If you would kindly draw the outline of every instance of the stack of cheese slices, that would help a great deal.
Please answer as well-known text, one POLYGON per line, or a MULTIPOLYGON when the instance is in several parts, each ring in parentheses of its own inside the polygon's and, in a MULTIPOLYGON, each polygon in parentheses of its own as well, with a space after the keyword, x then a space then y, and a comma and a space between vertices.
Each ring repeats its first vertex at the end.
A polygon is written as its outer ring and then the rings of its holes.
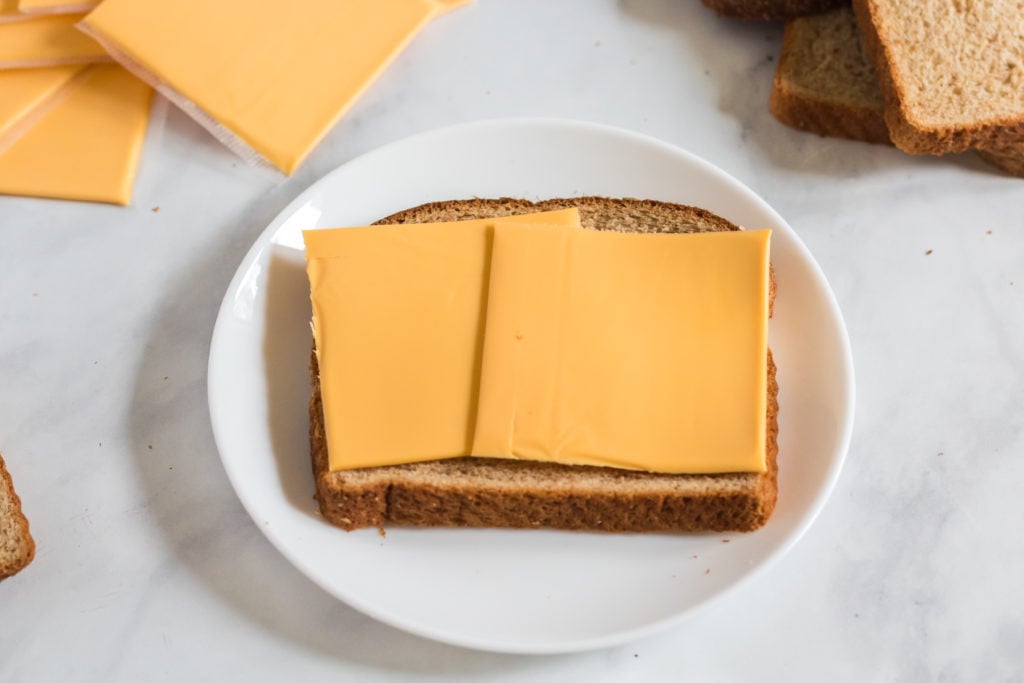
POLYGON ((1024 41, 1020 30, 1024 23, 1024 6, 1012 0, 983 0, 961 3, 930 0, 913 4, 896 0, 854 0, 851 8, 846 2, 795 2, 791 0, 704 0, 706 4, 734 17, 742 14, 716 5, 747 7, 746 18, 785 18, 787 22, 770 101, 771 114, 787 125, 824 135, 891 144, 913 154, 944 154, 974 149, 986 160, 1011 174, 1024 176, 1024 41))
POLYGON ((125 204, 129 202, 155 88, 244 158, 292 173, 352 103, 397 54, 429 21, 470 0, 294 0, 286 6, 240 0, 154 2, 141 0, 0 0, 0 193, 125 204))
POLYGON ((768 256, 769 230, 745 231, 706 210, 664 202, 588 197, 562 200, 475 199, 428 204, 383 219, 373 226, 305 232, 314 332, 310 434, 317 495, 324 518, 346 529, 391 525, 537 527, 615 531, 688 530, 753 530, 767 522, 777 496, 777 383, 766 337, 774 290, 768 256))

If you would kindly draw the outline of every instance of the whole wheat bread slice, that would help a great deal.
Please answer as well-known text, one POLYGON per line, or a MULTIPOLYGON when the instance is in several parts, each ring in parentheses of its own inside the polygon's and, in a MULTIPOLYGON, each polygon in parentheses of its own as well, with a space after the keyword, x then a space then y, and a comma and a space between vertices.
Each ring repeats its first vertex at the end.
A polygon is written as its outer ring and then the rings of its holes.
POLYGON ((891 144, 883 113, 883 102, 874 69, 866 58, 853 12, 846 6, 823 13, 787 21, 769 103, 770 112, 781 122, 792 127, 826 136, 846 138, 874 143, 891 144))
POLYGON ((22 511, 21 502, 14 489, 13 483, 1 455, 0 458, 0 580, 17 573, 32 561, 35 551, 35 544, 29 532, 29 524, 22 511))
POLYGON ((895 145, 906 152, 939 154, 977 147, 996 147, 1024 140, 1024 4, 1018 0, 854 0, 853 5, 869 56, 878 72, 889 132, 895 145))
POLYGON ((845 4, 849 0, 702 0, 703 4, 720 15, 729 18, 772 21, 814 14, 845 4))
MULTIPOLYGON (((780 122, 793 127, 831 137, 840 137, 874 143, 891 143, 884 115, 884 104, 875 69, 867 59, 854 12, 848 6, 820 14, 787 21, 770 99, 770 111, 780 122)), ((979 155, 988 162, 1011 174, 1024 177, 1024 143, 1014 143, 978 149, 979 155)))
MULTIPOLYGON (((764 525, 774 508, 777 495, 777 387, 774 364, 769 353, 766 472, 710 475, 668 475, 607 468, 473 457, 335 472, 330 471, 315 351, 311 361, 310 441, 316 492, 322 514, 328 521, 347 530, 391 525, 538 528, 619 531, 678 530, 750 531, 764 525)), ((703 209, 654 201, 589 197, 535 202, 518 199, 474 199, 426 204, 383 219, 377 223, 415 223, 474 219, 578 207, 584 228, 630 232, 693 232, 738 230, 737 226, 703 209)))

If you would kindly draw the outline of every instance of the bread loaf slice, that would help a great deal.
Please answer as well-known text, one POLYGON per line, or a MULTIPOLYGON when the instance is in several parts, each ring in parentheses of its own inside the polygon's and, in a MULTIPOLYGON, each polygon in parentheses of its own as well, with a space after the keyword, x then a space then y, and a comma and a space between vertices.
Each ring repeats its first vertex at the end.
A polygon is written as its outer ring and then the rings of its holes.
POLYGON ((849 0, 702 0, 703 4, 721 16, 740 19, 769 20, 779 20, 818 13, 844 4, 849 0))
POLYGON ((832 137, 838 137, 883 144, 891 144, 883 113, 883 102, 874 69, 865 56, 854 14, 849 7, 841 7, 824 13, 786 21, 781 51, 774 78, 769 105, 771 113, 781 122, 792 127, 832 137))
MULTIPOLYGON (((865 55, 856 18, 851 8, 845 7, 820 14, 787 21, 770 99, 770 111, 781 122, 792 127, 826 136, 847 138, 866 142, 891 144, 884 114, 884 105, 875 70, 865 55)), ((978 149, 979 155, 986 161, 1013 175, 1024 177, 1024 143, 1010 143, 978 149)))
POLYGON ((868 54, 877 70, 885 105, 885 117, 894 145, 907 152, 938 154, 963 151, 969 148, 999 146, 1024 140, 1024 4, 1018 0, 921 0, 915 3, 902 0, 854 0, 853 4, 868 54))
MULTIPOLYGON (((347 530, 385 525, 538 528, 617 531, 749 531, 764 525, 774 508, 777 495, 777 387, 774 362, 768 355, 767 472, 711 475, 669 475, 607 468, 487 458, 467 457, 421 463, 330 472, 315 351, 311 360, 310 440, 313 470, 321 513, 328 521, 347 530)), ((628 232, 693 232, 738 230, 738 226, 699 208, 653 201, 588 197, 534 202, 518 199, 473 199, 426 204, 388 217, 377 223, 412 223, 466 220, 578 207, 584 228, 628 232)))
POLYGON ((1 455, 0 458, 0 580, 17 573, 32 561, 35 551, 35 544, 29 532, 29 524, 22 511, 21 502, 14 489, 13 483, 1 455))

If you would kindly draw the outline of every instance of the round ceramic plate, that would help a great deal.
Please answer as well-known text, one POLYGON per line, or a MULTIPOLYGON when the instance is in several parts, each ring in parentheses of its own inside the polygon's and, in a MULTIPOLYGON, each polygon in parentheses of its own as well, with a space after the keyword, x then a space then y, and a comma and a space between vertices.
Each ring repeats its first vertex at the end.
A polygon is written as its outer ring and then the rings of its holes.
POLYGON ((705 161, 656 139, 599 125, 549 120, 504 120, 456 126, 402 140, 361 156, 325 176, 291 203, 254 243, 227 290, 215 328, 209 364, 209 401, 214 434, 225 469, 241 501, 270 541, 306 576, 349 605, 388 624, 430 638, 472 648, 519 653, 570 652, 621 643, 680 621, 755 575, 794 544, 820 511, 839 473, 851 433, 854 389, 849 343, 836 301, 815 261, 785 221, 746 187, 705 161), (307 437, 309 388, 310 314, 301 229, 364 225, 395 212, 430 201, 478 197, 550 198, 583 195, 648 198, 702 206, 748 228, 773 228, 772 258, 779 287, 769 340, 777 364, 780 393, 779 503, 767 526, 750 534, 615 534, 530 530, 450 529, 389 529, 385 538, 375 528, 346 533, 324 522, 315 507, 307 437))

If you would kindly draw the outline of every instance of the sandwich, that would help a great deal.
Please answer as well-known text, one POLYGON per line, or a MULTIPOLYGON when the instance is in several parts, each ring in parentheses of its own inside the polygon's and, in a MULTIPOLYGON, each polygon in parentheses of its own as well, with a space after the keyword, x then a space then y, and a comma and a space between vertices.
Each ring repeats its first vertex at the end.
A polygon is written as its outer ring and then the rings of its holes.
MULTIPOLYGON (((624 453, 622 462, 556 461, 518 458, 534 443, 513 443, 517 437, 502 429, 536 428, 529 438, 542 443, 547 411, 539 418, 521 405, 511 419, 504 417, 500 387, 512 382, 523 396, 529 396, 538 378, 563 371, 522 352, 544 311, 565 298, 545 290, 559 264, 546 268, 548 252, 530 242, 527 251, 497 251, 503 238, 517 248, 531 240, 575 239, 574 227, 528 225, 496 228, 487 303, 479 307, 488 324, 482 358, 473 363, 479 402, 467 409, 452 401, 452 429, 441 429, 428 419, 411 424, 401 412, 403 371, 381 364, 381 384, 399 382, 398 395, 381 398, 395 405, 372 413, 359 413, 374 397, 345 397, 356 419, 339 428, 344 417, 334 417, 335 441, 328 440, 327 383, 321 372, 327 351, 342 355, 354 347, 317 348, 329 334, 356 344, 390 345, 394 340, 365 325, 356 330, 341 323, 329 330, 316 292, 324 286, 310 256, 311 239, 331 236, 306 234, 314 307, 314 348, 311 357, 310 444, 317 499, 324 519, 346 530, 391 526, 438 526, 536 528, 605 531, 751 531, 767 523, 777 499, 778 412, 776 370, 764 338, 757 364, 759 394, 752 430, 759 433, 757 466, 730 465, 727 471, 708 471, 700 466, 702 453, 679 454, 697 463, 697 472, 647 471, 624 453), (387 442, 408 443, 422 430, 458 449, 466 438, 462 457, 430 458, 426 448, 414 462, 362 461, 363 450, 377 447, 361 435, 367 421, 387 442), (523 294, 497 285, 499 276, 514 278, 516 268, 527 268, 519 281, 541 289, 523 294), (352 460, 339 462, 342 448, 352 460), (507 326, 505 338, 494 331, 507 326), (538 362, 547 374, 536 372, 538 362)), ((517 216, 523 221, 561 221, 569 210, 583 233, 700 233, 713 239, 727 238, 741 228, 703 209, 657 201, 586 197, 535 202, 519 199, 474 199, 427 204, 383 218, 372 227, 331 231, 357 241, 372 233, 350 231, 392 231, 387 239, 405 240, 399 229, 410 224, 440 224, 517 216)), ((665 415, 682 424, 691 419, 687 409, 651 404, 651 396, 616 395, 614 405, 636 416, 665 415)), ((673 396, 699 414, 703 395, 711 406, 712 386, 675 387, 673 396)), ((760 311, 762 330, 770 316, 775 287, 764 256, 760 311)), ((380 389, 358 364, 349 364, 340 376, 371 395, 380 389)), ((362 275, 393 267, 388 259, 363 272, 350 261, 342 270, 349 283, 334 281, 330 287, 360 286, 362 275)), ((368 311, 382 321, 395 312, 378 310, 383 304, 374 300, 368 311)), ((579 435, 559 433, 552 454, 579 435)), ((562 321, 566 312, 556 306, 550 320, 562 321)), ((658 435, 633 434, 649 445, 658 435)), ((578 397, 581 388, 567 385, 560 388, 578 397)), ((406 272, 400 258, 394 273, 406 272)), ((451 287, 442 296, 459 296, 451 287)))

